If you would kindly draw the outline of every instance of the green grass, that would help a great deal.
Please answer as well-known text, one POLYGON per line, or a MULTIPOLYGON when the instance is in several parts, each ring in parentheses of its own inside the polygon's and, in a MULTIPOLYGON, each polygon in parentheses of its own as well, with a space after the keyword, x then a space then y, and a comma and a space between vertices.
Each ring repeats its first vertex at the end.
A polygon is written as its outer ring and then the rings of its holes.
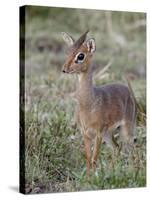
MULTIPOLYGON (((140 112, 138 115, 137 138, 137 142, 134 150, 128 158, 120 155, 114 159, 111 149, 103 144, 99 155, 98 168, 98 177, 91 173, 91 178, 89 182, 86 177, 85 160, 84 147, 82 137, 78 129, 75 125, 73 119, 73 115, 75 104, 69 95, 69 91, 73 88, 66 87, 76 80, 65 76, 52 83, 46 81, 44 86, 42 88, 38 87, 33 90, 29 89, 31 96, 27 95, 30 103, 26 103, 26 119, 25 123, 26 149, 25 155, 26 171, 26 189, 34 193, 43 192, 81 191, 83 190, 106 189, 113 188, 136 187, 144 187, 146 183, 146 135, 145 118, 143 122, 140 112)), ((142 95, 138 102, 142 105, 143 99, 142 95)), ((139 92, 138 85, 135 80, 136 87, 139 92)), ((139 89, 141 86, 139 83, 139 89)))
POLYGON ((114 159, 111 149, 103 144, 100 152, 98 164, 98 177, 91 173, 91 179, 87 180, 85 172, 85 162, 84 147, 82 138, 79 132, 70 122, 72 116, 71 112, 66 112, 66 104, 60 106, 61 99, 57 104, 53 103, 47 105, 41 100, 39 108, 48 108, 48 106, 52 108, 42 120, 40 118, 40 114, 31 110, 28 113, 30 117, 27 116, 26 125, 27 128, 26 133, 26 177, 27 189, 29 186, 34 194, 36 188, 40 188, 42 192, 73 191, 114 188, 135 187, 141 187, 145 186, 146 170, 146 142, 144 137, 145 133, 145 127, 137 126, 137 142, 133 151, 128 158, 121 154, 114 159))
POLYGON ((141 13, 111 13, 112 31, 107 26, 108 20, 106 12, 85 11, 83 16, 83 11, 73 11, 59 9, 48 11, 44 7, 42 11, 38 8, 28 10, 26 18, 26 42, 25 65, 26 72, 25 77, 26 84, 25 85, 25 171, 26 193, 57 192, 63 192, 104 189, 142 187, 146 186, 146 108, 145 55, 145 27, 138 27, 132 31, 128 31, 127 27, 146 17, 141 13), (124 78, 125 74, 131 74, 131 83, 137 100, 141 108, 137 118, 137 141, 133 151, 127 157, 121 153, 117 156, 114 155, 111 149, 103 144, 100 150, 97 167, 97 176, 91 173, 89 181, 86 176, 84 147, 81 134, 74 121, 75 102, 70 95, 75 91, 77 80, 75 75, 71 76, 62 74, 61 70, 65 57, 65 52, 66 48, 60 35, 60 31, 67 31, 77 37, 88 27, 91 29, 90 35, 96 39, 97 49, 93 59, 94 67, 94 74, 96 74, 112 59, 112 63, 110 67, 105 73, 103 78, 94 76, 94 83, 97 85, 114 82, 120 82, 125 83, 124 78), (76 21, 81 22, 76 26, 71 26, 76 21), (64 19, 69 16, 68 22, 64 23, 64 19), (101 22, 101 27, 98 23, 101 22))

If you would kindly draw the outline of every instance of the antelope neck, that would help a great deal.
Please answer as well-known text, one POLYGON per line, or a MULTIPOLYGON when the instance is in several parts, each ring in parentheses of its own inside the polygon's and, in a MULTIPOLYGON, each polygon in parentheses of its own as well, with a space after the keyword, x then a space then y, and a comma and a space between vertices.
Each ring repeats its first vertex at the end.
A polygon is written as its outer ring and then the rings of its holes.
POLYGON ((92 71, 89 66, 89 68, 87 72, 83 72, 78 75, 79 83, 77 92, 78 94, 78 100, 80 105, 85 106, 90 106, 92 104, 94 97, 94 91, 92 81, 92 71))

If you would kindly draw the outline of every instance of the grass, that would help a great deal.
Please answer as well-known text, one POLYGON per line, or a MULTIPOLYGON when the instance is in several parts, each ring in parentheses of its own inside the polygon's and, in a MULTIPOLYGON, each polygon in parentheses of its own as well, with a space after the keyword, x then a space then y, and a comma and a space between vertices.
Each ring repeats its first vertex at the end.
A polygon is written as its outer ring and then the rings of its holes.
POLYGON ((146 186, 146 106, 145 55, 145 26, 138 27, 133 31, 127 31, 131 26, 141 19, 145 19, 145 15, 141 13, 133 13, 111 12, 110 17, 106 11, 99 12, 91 11, 81 11, 57 9, 56 10, 43 8, 37 7, 35 10, 28 6, 26 18, 26 25, 25 72, 25 170, 26 193, 66 192, 104 189, 142 187, 146 186), (112 153, 112 149, 103 144, 100 151, 97 167, 97 176, 91 172, 91 177, 89 181, 86 176, 84 147, 82 137, 79 130, 74 121, 74 115, 75 103, 71 95, 75 90, 77 81, 76 76, 66 76, 61 73, 61 67, 63 64, 65 56, 65 45, 59 34, 62 31, 67 31, 78 37, 88 27, 92 28, 90 34, 96 39, 97 49, 93 59, 94 74, 96 74, 112 59, 112 63, 110 67, 104 74, 103 78, 94 75, 94 83, 97 85, 114 82, 121 82, 125 83, 124 78, 125 73, 131 77, 130 81, 138 103, 141 109, 138 114, 136 131, 137 135, 137 141, 133 150, 127 157, 121 153, 117 157, 112 153), (79 26, 72 27, 72 23, 80 19, 79 26), (70 20, 64 24, 64 19, 70 15, 70 20), (108 22, 112 23, 112 30, 107 26, 108 22), (87 22, 87 16, 91 19, 87 22), (101 26, 99 26, 99 20, 101 20, 101 26), (60 14, 55 15, 56 11, 60 14))
MULTIPOLYGON (((61 105, 61 99, 56 103, 51 103, 51 105, 43 105, 43 101, 41 100, 39 107, 47 108, 49 106, 52 108, 42 120, 40 120, 40 113, 34 112, 31 109, 28 114, 35 121, 29 121, 30 117, 27 117, 26 126, 28 128, 26 131, 26 142, 26 176, 27 190, 29 187, 34 194, 35 192, 35 188, 39 188, 40 192, 52 192, 73 191, 116 188, 133 187, 141 187, 145 186, 146 170, 146 142, 144 137, 146 133, 145 127, 139 126, 137 128, 137 143, 133 151, 127 159, 124 155, 120 155, 114 159, 111 149, 103 144, 99 157, 98 170, 98 177, 91 173, 91 177, 90 181, 87 180, 85 172, 85 161, 84 148, 82 138, 78 130, 71 125, 70 120, 72 116, 71 112, 67 112, 65 108, 66 104, 61 105)), ((71 111, 71 106, 67 109, 71 111)))

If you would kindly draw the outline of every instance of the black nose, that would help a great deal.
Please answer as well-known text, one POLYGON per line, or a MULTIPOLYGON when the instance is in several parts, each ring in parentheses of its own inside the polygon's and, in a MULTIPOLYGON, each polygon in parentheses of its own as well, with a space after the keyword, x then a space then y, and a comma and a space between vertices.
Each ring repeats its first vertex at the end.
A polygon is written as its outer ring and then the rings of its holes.
POLYGON ((61 71, 64 73, 66 73, 66 71, 64 70, 61 71))

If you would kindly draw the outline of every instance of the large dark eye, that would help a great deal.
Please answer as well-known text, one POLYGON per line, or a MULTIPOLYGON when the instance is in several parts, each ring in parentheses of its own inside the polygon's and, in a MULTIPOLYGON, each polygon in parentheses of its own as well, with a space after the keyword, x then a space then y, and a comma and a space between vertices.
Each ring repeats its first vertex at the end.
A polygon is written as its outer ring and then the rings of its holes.
POLYGON ((80 53, 77 58, 77 60, 82 61, 84 58, 84 54, 82 53, 80 53))

